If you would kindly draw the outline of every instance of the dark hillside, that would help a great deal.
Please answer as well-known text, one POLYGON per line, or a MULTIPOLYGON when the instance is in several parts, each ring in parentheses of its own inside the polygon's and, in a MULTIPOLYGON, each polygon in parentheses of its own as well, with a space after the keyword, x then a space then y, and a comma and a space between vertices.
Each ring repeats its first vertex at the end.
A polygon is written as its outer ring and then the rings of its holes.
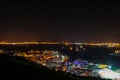
POLYGON ((88 77, 80 77, 73 75, 71 75, 71 74, 59 71, 56 71, 58 72, 49 69, 45 67, 43 67, 37 64, 27 60, 25 58, 21 57, 15 57, 4 55, 0 55, 0 70, 1 76, 0 74, 1 78, 0 76, 1 79, 0 80, 26 80, 24 79, 31 80, 102 80, 98 78, 88 77))

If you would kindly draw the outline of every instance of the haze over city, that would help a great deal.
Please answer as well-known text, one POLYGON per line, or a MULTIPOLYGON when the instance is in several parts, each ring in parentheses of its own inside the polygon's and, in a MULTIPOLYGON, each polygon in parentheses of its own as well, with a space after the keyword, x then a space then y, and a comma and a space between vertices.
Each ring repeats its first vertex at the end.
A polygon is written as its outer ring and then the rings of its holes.
POLYGON ((44 2, 24 2, 20 1, 22 2, 9 2, 1 3, 0 26, 0 41, 48 41, 64 41, 83 42, 87 41, 98 42, 104 42, 108 41, 115 42, 119 42, 120 40, 120 25, 119 21, 120 15, 120 8, 119 3, 111 1, 93 1, 95 2, 89 1, 83 1, 77 2, 73 1, 65 2, 54 2, 50 1, 44 2))

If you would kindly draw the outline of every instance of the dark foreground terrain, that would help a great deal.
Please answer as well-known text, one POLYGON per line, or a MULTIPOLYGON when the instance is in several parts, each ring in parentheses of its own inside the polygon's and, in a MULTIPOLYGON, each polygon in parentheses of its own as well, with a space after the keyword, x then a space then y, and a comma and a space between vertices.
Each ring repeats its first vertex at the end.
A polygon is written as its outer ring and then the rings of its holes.
POLYGON ((0 80, 26 80, 24 79, 29 80, 102 80, 102 79, 90 77, 83 77, 77 76, 67 73, 64 72, 51 70, 45 67, 43 67, 37 64, 27 60, 25 58, 21 57, 15 57, 6 55, 0 54, 0 80))

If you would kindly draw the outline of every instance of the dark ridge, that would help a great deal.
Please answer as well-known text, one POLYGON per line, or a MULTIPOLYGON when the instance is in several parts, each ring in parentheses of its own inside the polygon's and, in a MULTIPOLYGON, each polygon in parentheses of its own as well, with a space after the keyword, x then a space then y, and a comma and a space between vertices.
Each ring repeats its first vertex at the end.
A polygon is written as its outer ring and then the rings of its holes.
POLYGON ((16 57, 0 54, 0 71, 1 75, 0 75, 1 80, 26 80, 24 79, 31 80, 105 80, 103 79, 91 77, 86 77, 78 76, 68 73, 63 72, 61 71, 57 71, 51 70, 47 68, 37 64, 33 62, 29 61, 22 57, 16 57))

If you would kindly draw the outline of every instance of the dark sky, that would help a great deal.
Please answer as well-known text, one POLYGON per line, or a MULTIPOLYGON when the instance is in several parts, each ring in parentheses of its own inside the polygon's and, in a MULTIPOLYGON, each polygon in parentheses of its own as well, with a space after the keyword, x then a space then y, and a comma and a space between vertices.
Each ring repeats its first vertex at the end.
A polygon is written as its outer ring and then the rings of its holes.
POLYGON ((114 41, 112 42, 120 41, 120 3, 113 1, 115 2, 110 1, 106 2, 101 0, 97 0, 97 2, 93 2, 90 0, 84 0, 79 2, 75 2, 74 0, 70 2, 54 2, 50 1, 46 2, 31 2, 33 1, 27 2, 21 2, 23 1, 17 2, 10 2, 0 3, 0 41, 68 41, 79 42, 92 41, 96 42, 101 41, 99 42, 110 41, 114 41))

